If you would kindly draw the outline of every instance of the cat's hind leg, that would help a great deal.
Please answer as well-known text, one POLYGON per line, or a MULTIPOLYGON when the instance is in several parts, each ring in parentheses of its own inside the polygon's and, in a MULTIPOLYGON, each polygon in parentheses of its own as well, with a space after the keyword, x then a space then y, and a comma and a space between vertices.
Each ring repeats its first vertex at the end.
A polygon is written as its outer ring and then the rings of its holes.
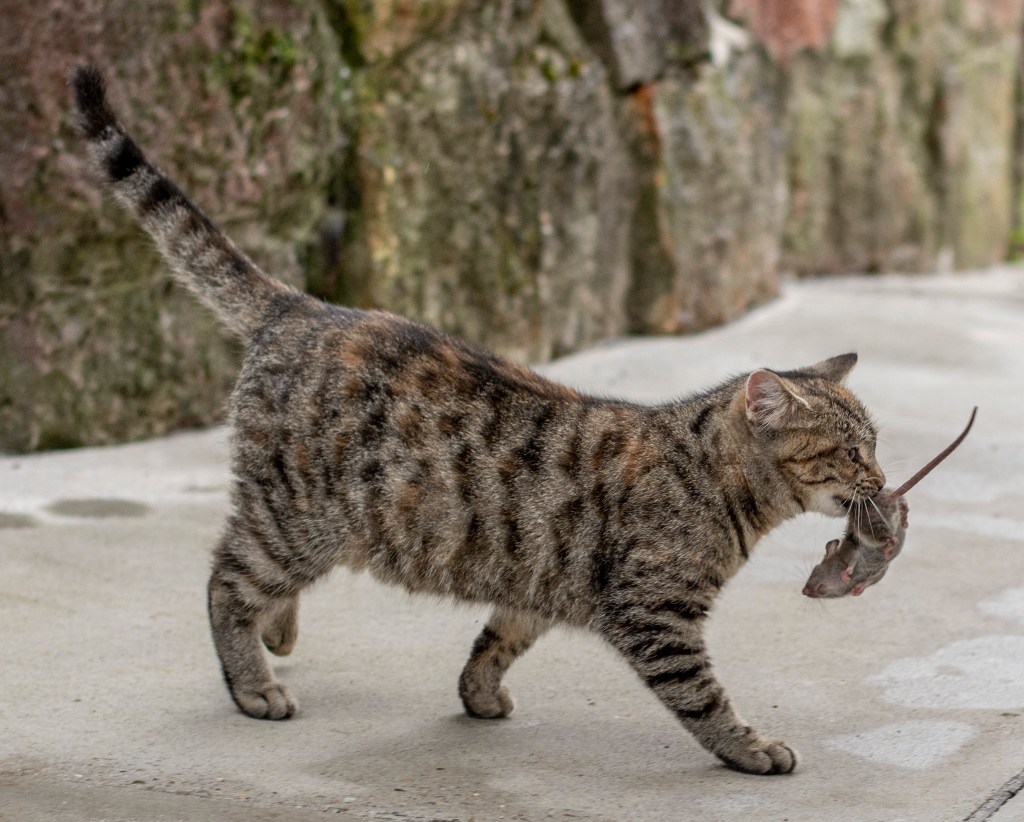
MULTIPOLYGON (((298 709, 297 703, 285 685, 275 681, 262 648, 265 625, 273 629, 292 618, 300 584, 292 579, 281 564, 274 561, 256 538, 238 529, 232 529, 223 537, 216 550, 209 586, 209 613, 214 643, 231 697, 242 711, 255 718, 282 719, 292 716, 298 709)), ((284 631, 280 635, 284 643, 284 631)))
POLYGON ((514 703, 508 689, 500 683, 502 678, 515 659, 522 655, 551 625, 550 621, 542 617, 499 607, 495 609, 486 625, 476 639, 459 681, 459 693, 467 714, 477 718, 501 718, 509 715, 514 710, 514 703))
POLYGON ((595 626, 600 634, 622 653, 661 701, 704 747, 733 769, 754 774, 784 774, 793 771, 798 761, 796 752, 783 741, 764 738, 737 715, 723 689, 712 672, 703 637, 703 629, 706 607, 683 600, 667 600, 660 602, 611 602, 601 608, 595 626))
POLYGON ((274 610, 267 614, 264 620, 261 634, 263 643, 270 652, 278 656, 288 656, 294 648, 298 635, 298 595, 291 598, 281 601, 274 610))

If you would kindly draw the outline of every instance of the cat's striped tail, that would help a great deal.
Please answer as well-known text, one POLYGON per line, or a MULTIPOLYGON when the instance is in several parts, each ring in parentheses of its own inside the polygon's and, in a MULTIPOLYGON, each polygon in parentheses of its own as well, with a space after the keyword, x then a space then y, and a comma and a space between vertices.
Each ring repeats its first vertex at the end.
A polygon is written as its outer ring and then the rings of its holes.
POLYGON ((227 326, 243 336, 248 336, 259 326, 273 304, 284 295, 296 292, 265 274, 161 171, 148 160, 118 121, 108 102, 103 76, 94 66, 84 65, 75 69, 69 80, 74 92, 81 128, 87 140, 92 161, 108 183, 117 200, 133 213, 143 228, 151 235, 179 281, 201 297, 227 326))

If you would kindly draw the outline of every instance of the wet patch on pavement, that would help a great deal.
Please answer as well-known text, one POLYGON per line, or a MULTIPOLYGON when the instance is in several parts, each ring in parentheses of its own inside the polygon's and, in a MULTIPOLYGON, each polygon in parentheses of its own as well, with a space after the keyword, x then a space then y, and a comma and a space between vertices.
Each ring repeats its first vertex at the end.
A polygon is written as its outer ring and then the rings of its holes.
POLYGON ((0 529, 18 529, 35 527, 40 523, 28 514, 0 512, 0 529))
POLYGON ((83 498, 59 500, 47 506, 45 510, 58 516, 82 518, 133 518, 142 517, 150 511, 150 507, 142 503, 128 500, 113 498, 83 498))

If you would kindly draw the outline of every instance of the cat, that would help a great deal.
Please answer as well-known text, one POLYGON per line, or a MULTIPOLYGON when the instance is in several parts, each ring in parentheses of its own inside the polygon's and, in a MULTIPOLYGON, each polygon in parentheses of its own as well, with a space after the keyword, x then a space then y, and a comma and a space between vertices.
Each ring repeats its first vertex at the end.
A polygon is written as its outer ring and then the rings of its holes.
POLYGON ((232 512, 214 554, 208 593, 210 623, 225 682, 238 708, 254 718, 284 719, 298 707, 288 688, 274 679, 263 650, 286 656, 297 642, 299 593, 338 565, 367 570, 383 582, 494 608, 460 676, 458 690, 467 714, 482 718, 505 717, 514 705, 501 679, 511 664, 553 625, 565 624, 594 631, 619 651, 663 703, 704 747, 733 769, 756 774, 786 774, 797 766, 797 753, 784 742, 763 737, 739 718, 711 669, 702 634, 715 595, 746 561, 759 538, 781 522, 807 510, 838 516, 885 485, 874 455, 877 432, 864 406, 841 384, 858 359, 847 353, 791 372, 761 368, 684 399, 652 407, 585 395, 422 324, 381 311, 328 305, 264 275, 141 151, 110 110, 100 71, 83 65, 70 77, 90 157, 114 195, 150 233, 180 282, 196 293, 244 343, 244 357, 231 402, 232 512))

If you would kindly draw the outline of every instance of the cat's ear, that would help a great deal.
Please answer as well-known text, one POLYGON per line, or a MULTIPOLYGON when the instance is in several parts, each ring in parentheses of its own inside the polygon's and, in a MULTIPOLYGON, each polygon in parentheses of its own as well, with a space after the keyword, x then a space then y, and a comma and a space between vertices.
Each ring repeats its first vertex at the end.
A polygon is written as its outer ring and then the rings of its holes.
POLYGON ((801 369, 802 372, 829 380, 836 383, 842 382, 854 367, 859 359, 856 353, 848 353, 829 358, 806 368, 801 369))
POLYGON ((747 418, 752 422, 771 428, 782 428, 792 423, 801 412, 810 407, 789 382, 779 375, 767 369, 759 369, 748 376, 745 388, 747 418))

